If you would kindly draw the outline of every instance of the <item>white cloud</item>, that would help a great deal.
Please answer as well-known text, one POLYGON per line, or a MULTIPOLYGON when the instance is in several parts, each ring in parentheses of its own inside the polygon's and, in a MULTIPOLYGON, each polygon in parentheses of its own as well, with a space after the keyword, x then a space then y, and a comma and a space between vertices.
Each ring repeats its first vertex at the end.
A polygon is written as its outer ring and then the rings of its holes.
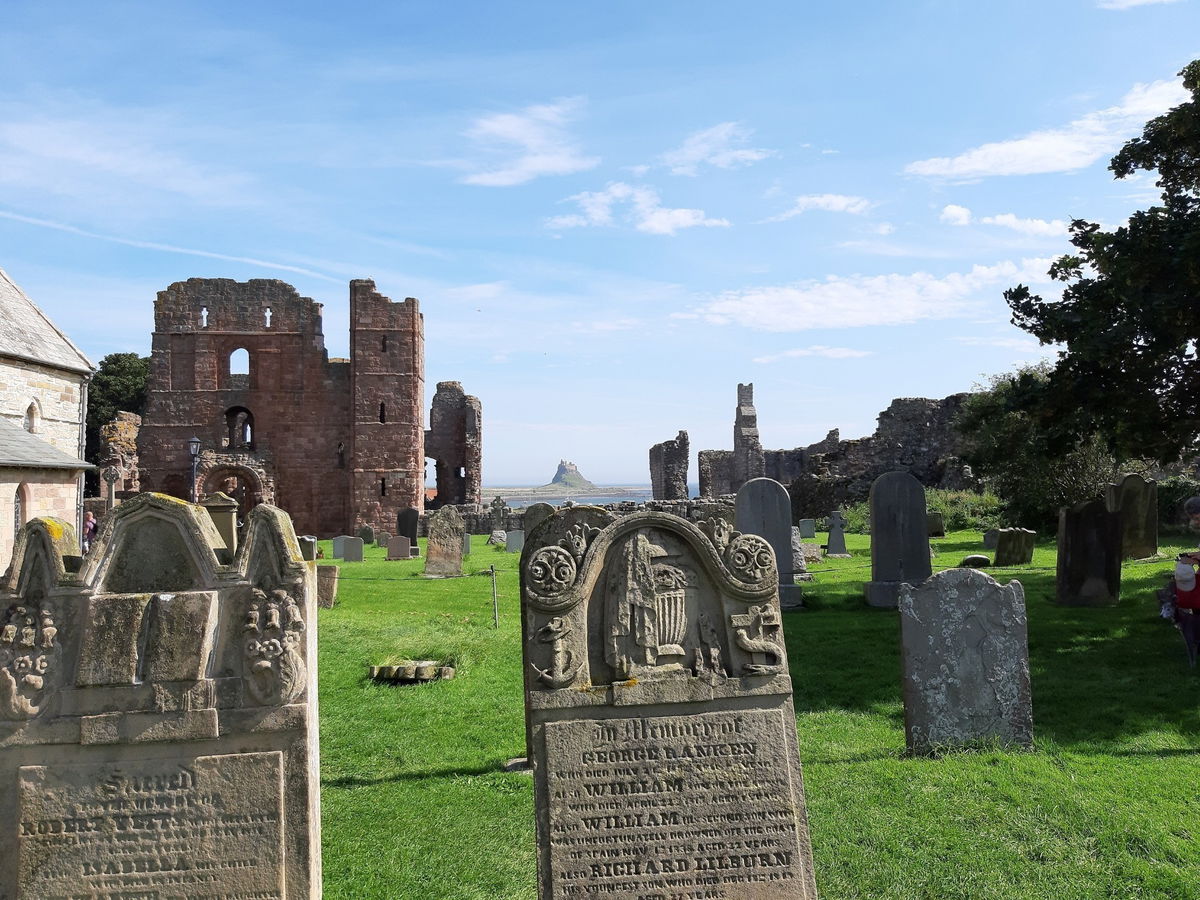
POLYGON ((1147 5, 1173 3, 1178 0, 1098 0, 1097 7, 1102 9, 1117 10, 1122 10, 1147 5))
POLYGON ((1049 221, 1033 218, 1020 218, 1009 212, 1001 215, 983 217, 979 221, 984 224, 1000 226, 1031 236, 1066 236, 1068 229, 1067 222, 1060 220, 1049 221))
POLYGON ((950 204, 944 207, 939 217, 940 221, 955 226, 965 226, 969 224, 971 220, 971 213, 969 209, 955 204, 950 204))
POLYGON ((719 168, 727 169, 750 165, 773 155, 775 151, 766 149, 745 147, 754 132, 736 122, 725 122, 689 135, 680 147, 661 155, 661 160, 676 175, 696 176, 702 163, 719 168))
POLYGON ((1020 138, 987 143, 956 156, 933 158, 910 163, 904 171, 915 175, 966 179, 1002 175, 1018 175, 1075 171, 1086 167, 1115 150, 1124 140, 1134 135, 1147 120, 1186 100, 1188 95, 1178 79, 1137 85, 1128 92, 1119 105, 1090 113, 1060 128, 1036 131, 1020 138))
POLYGON ((805 348, 799 348, 765 356, 753 358, 753 362, 763 364, 776 362, 782 359, 805 357, 819 357, 835 359, 852 358, 859 358, 873 355, 872 351, 859 350, 850 348, 832 347, 821 345, 813 345, 805 348))
POLYGON ((499 152, 516 151, 516 156, 500 166, 464 176, 461 180, 468 184, 487 186, 510 186, 522 184, 544 175, 563 175, 590 169, 599 164, 599 158, 584 155, 576 142, 567 134, 566 127, 583 106, 583 98, 565 98, 553 103, 529 106, 517 113, 496 114, 478 119, 466 134, 485 148, 499 152))
POLYGON ((1020 283, 1048 283, 1046 272, 1051 259, 1027 259, 1018 263, 1007 261, 990 266, 977 265, 967 272, 936 276, 923 272, 904 274, 829 276, 823 281, 810 280, 788 285, 757 287, 724 292, 697 309, 707 321, 719 325, 735 324, 764 331, 801 331, 806 329, 908 324, 924 320, 952 318, 976 311, 981 297, 995 298, 1003 288, 1020 283))
POLYGON ((893 234, 897 228, 891 223, 885 221, 874 226, 872 230, 876 234, 883 236, 887 236, 893 234))
POLYGON ((763 221, 772 222, 783 221, 813 210, 845 213, 859 215, 866 213, 871 207, 870 201, 862 197, 829 193, 825 194, 802 195, 797 197, 792 207, 783 213, 769 218, 763 221))
POLYGON ((663 207, 658 193, 649 187, 629 185, 623 182, 612 182, 602 191, 580 193, 565 199, 577 203, 580 209, 579 213, 553 217, 547 220, 547 227, 557 229, 592 226, 610 226, 615 224, 614 211, 618 205, 625 207, 624 219, 632 223, 637 230, 650 234, 672 235, 681 229, 698 226, 713 227, 729 227, 729 220, 708 218, 703 210, 663 207))

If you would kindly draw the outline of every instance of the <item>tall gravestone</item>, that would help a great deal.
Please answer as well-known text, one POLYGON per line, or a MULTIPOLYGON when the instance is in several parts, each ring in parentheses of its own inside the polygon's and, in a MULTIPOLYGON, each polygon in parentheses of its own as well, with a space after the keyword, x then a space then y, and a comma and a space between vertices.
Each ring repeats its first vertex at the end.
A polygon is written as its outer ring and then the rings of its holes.
POLYGON ((425 568, 425 575, 442 576, 456 576, 462 574, 462 538, 464 526, 463 519, 454 507, 446 506, 429 515, 427 519, 427 546, 425 568))
POLYGON ((1158 514, 1157 481, 1134 474, 1128 474, 1119 483, 1108 485, 1106 491, 1106 504, 1109 512, 1120 512, 1122 527, 1122 557, 1139 559, 1155 556, 1158 552, 1158 514))
POLYGON ((18 534, 11 571, 0 585, 0 808, 10 826, 0 829, 0 898, 320 897, 321 876, 316 704, 316 563, 304 561, 289 518, 275 506, 259 505, 249 513, 238 552, 223 565, 225 543, 204 509, 161 494, 141 494, 121 504, 106 518, 92 553, 77 572, 68 571, 63 558, 75 552, 69 524, 33 519, 18 534))
POLYGON ((737 492, 735 506, 735 528, 745 534, 755 534, 765 538, 771 546, 776 558, 779 577, 779 593, 781 606, 786 610, 803 607, 800 587, 795 584, 791 535, 791 501, 786 488, 780 483, 769 478, 762 477, 748 480, 737 492))
POLYGON ((1122 525, 1120 513, 1109 510, 1104 501, 1096 500, 1061 508, 1059 516, 1056 602, 1062 605, 1081 606, 1108 606, 1118 604, 1120 595, 1122 525))
POLYGON ((997 530, 997 539, 995 549, 994 567, 1002 567, 1028 565, 1032 563, 1036 532, 1028 529, 1018 528, 1002 528, 997 530))
POLYGON ((846 546, 844 529, 848 523, 841 510, 835 510, 829 514, 829 529, 826 550, 827 555, 831 557, 847 557, 851 555, 846 546))
POLYGON ((1032 746, 1033 734, 1026 614, 1023 587, 1014 580, 1003 586, 984 573, 968 568, 941 571, 917 585, 902 584, 899 597, 906 741, 910 753, 924 753, 994 742, 1027 748, 1032 746))
POLYGON ((414 557, 419 556, 419 549, 417 541, 417 536, 420 514, 415 508, 410 507, 399 512, 397 518, 397 535, 408 537, 411 555, 414 557))
POLYGON ((733 531, 723 519, 708 519, 705 530, 666 513, 640 512, 614 521, 593 507, 576 507, 560 514, 527 545, 521 563, 522 615, 527 719, 534 779, 540 900, 596 896, 624 900, 654 897, 720 897, 729 900, 815 900, 816 894, 788 665, 783 637, 774 556, 766 539, 733 531))
POLYGON ((871 533, 872 580, 864 585, 867 602, 872 606, 884 608, 897 608, 900 583, 917 584, 931 575, 930 551, 924 487, 912 474, 894 470, 877 478, 870 489, 869 500, 871 533))
POLYGON ((524 512, 523 521, 523 529, 526 535, 530 535, 537 526, 543 521, 555 513, 555 507, 550 504, 542 502, 538 502, 530 505, 524 512))

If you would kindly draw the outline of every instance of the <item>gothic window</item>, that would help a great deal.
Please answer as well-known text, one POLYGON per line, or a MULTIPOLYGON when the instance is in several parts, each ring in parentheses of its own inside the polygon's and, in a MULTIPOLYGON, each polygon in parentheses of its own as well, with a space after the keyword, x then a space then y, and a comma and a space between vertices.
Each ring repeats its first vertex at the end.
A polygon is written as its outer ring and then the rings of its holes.
POLYGON ((14 501, 14 535, 26 523, 27 507, 27 499, 28 487, 24 484, 20 484, 16 489, 14 501))
POLYGON ((226 445, 229 449, 254 449, 253 415, 247 408, 236 406, 225 411, 226 445))

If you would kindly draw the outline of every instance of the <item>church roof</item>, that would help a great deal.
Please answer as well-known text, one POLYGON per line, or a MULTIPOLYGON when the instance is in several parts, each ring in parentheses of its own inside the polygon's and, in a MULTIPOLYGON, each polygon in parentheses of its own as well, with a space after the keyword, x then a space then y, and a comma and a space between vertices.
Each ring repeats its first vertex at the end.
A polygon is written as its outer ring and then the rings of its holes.
POLYGON ((85 470, 94 467, 59 450, 35 435, 7 421, 0 419, 0 466, 28 468, 85 470))
POLYGON ((94 369, 93 364, 50 320, 9 277, 4 270, 0 268, 0 356, 9 356, 65 370, 87 373, 94 369))

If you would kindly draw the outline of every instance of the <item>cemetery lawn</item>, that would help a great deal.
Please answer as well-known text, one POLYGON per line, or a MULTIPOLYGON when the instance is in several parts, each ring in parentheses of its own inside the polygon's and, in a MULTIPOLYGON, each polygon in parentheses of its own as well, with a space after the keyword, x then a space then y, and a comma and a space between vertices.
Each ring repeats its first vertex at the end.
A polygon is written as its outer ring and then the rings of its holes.
MULTIPOLYGON (((1119 607, 1088 609, 1054 607, 1054 539, 1039 542, 1032 566, 992 571, 1001 582, 1015 577, 1026 587, 1036 750, 1016 753, 987 748, 930 759, 905 758, 897 615, 864 606, 860 584, 869 578, 869 537, 846 535, 854 558, 812 564, 816 580, 803 586, 809 609, 784 615, 817 876, 822 900, 845 898, 1054 898, 1200 898, 1200 790, 1194 765, 1200 762, 1200 674, 1187 670, 1181 637, 1159 617, 1154 591, 1172 569, 1175 552, 1195 545, 1188 537, 1165 538, 1158 560, 1126 562, 1119 607)), ((517 556, 498 551, 476 536, 464 571, 498 570, 500 628, 492 628, 491 578, 422 579, 423 560, 386 562, 382 548, 368 547, 363 564, 342 564, 338 606, 319 612, 321 778, 325 896, 342 900, 535 900, 536 878, 531 778, 500 767, 524 752, 517 556), (407 658, 453 659, 457 678, 418 687, 382 686, 368 681, 367 666, 407 658)), ((981 550, 978 532, 936 538, 935 572, 981 550)))

